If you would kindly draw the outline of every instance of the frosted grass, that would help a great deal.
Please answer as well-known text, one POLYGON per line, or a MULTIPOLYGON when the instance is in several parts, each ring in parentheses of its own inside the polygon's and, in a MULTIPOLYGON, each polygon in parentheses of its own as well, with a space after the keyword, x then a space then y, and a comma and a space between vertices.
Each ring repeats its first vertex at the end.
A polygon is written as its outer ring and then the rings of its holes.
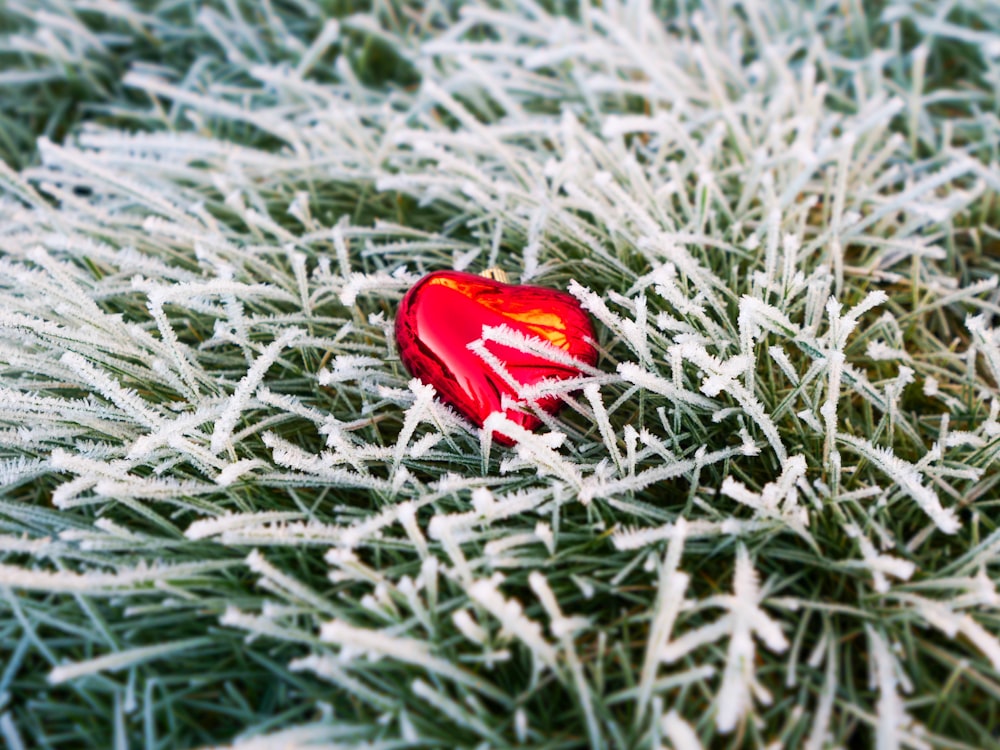
MULTIPOLYGON (((0 170, 0 734, 12 748, 84 740, 119 747, 844 747, 988 747, 1000 711, 995 491, 1000 457, 995 85, 1000 16, 981 4, 960 1, 932 14, 923 3, 893 2, 877 17, 861 4, 727 1, 680 10, 643 2, 584 4, 571 16, 528 2, 398 5, 326 19, 318 7, 228 3, 137 8, 111 0, 10 5, 15 23, 0 32, 1 87, 42 86, 79 67, 81 89, 106 101, 65 138, 39 137, 36 159, 0 170), (480 431, 403 370, 392 334, 396 303, 424 272, 445 267, 478 271, 493 264, 521 280, 569 290, 597 321, 600 363, 573 380, 519 389, 527 405, 554 395, 567 407, 534 434, 495 414, 480 431), (956 58, 972 72, 960 82, 946 71, 956 58)), ((495 370, 486 341, 575 365, 539 341, 499 326, 469 345, 495 370)))

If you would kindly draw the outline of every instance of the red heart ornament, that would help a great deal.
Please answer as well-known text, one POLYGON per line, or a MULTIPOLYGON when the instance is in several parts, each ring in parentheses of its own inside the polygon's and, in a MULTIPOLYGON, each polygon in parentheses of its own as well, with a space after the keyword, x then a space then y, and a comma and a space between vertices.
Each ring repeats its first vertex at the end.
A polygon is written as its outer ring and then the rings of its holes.
MULTIPOLYGON (((591 367, 597 362, 594 330, 589 318, 576 299, 565 292, 540 287, 510 284, 477 275, 452 271, 438 271, 425 276, 405 294, 397 313, 395 331, 402 362, 411 375, 434 387, 441 398, 481 428, 490 413, 501 411, 514 422, 532 431, 542 423, 533 413, 501 406, 505 394, 516 400, 514 388, 467 345, 482 337, 484 327, 504 325, 526 336, 539 338, 591 367)), ((504 364, 508 373, 521 385, 531 385, 548 378, 565 379, 581 375, 581 371, 572 365, 560 363, 496 342, 485 341, 486 350, 504 364)), ((535 402, 542 409, 554 415, 563 404, 559 397, 547 396, 535 402)), ((497 435, 505 444, 511 442, 497 435)))

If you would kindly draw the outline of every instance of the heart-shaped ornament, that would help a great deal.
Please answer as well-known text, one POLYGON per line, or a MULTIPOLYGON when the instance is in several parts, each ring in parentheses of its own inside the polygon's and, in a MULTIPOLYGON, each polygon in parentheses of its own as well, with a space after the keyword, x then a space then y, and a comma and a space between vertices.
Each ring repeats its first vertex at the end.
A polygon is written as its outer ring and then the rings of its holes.
MULTIPOLYGON (((489 414, 502 411, 512 421, 532 431, 542 422, 531 412, 501 407, 504 394, 516 401, 515 389, 478 354, 469 348, 469 344, 482 338, 484 327, 505 326, 526 336, 540 339, 591 367, 597 362, 594 331, 588 316, 575 298, 564 292, 541 287, 509 284, 492 278, 461 272, 439 271, 425 276, 405 294, 398 311, 395 330, 402 363, 412 375, 433 386, 441 398, 481 428, 489 414)), ((489 340, 484 342, 485 350, 500 361, 515 382, 531 386, 545 379, 566 379, 581 375, 581 369, 489 340)), ((551 395, 535 402, 541 409, 553 414, 563 405, 559 398, 551 395)))

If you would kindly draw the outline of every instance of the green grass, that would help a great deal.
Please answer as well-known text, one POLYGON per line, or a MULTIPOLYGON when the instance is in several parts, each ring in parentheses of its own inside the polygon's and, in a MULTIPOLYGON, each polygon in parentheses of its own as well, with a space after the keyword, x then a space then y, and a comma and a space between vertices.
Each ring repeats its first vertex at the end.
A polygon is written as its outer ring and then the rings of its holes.
POLYGON ((0 6, 0 172, 0 738, 15 747, 389 747, 686 748, 694 735, 706 747, 996 747, 1000 692, 997 495, 1000 340, 993 328, 997 304, 1000 14, 985 2, 822 3, 494 4, 89 2, 52 2, 0 6), (410 381, 397 356, 391 326, 400 297, 420 273, 456 265, 476 271, 497 264, 528 282, 575 291, 597 321, 601 373, 561 389, 568 406, 549 428, 562 443, 524 435, 513 450, 494 444, 410 381))

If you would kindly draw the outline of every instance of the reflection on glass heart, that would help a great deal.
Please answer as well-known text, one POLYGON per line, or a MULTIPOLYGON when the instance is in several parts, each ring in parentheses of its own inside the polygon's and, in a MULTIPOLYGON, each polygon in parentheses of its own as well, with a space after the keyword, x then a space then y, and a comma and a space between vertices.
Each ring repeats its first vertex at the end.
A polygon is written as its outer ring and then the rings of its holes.
MULTIPOLYGON (((467 346, 482 337, 483 327, 504 325, 524 335, 538 338, 593 367, 597 360, 592 323, 576 299, 564 292, 540 287, 511 284, 463 272, 439 271, 423 277, 403 298, 396 319, 396 337, 403 364, 412 375, 435 388, 441 398, 480 427, 492 412, 503 411, 509 419, 530 430, 541 424, 537 416, 514 408, 501 409, 504 394, 515 400, 515 390, 476 353, 467 346)), ((502 363, 515 381, 529 386, 545 379, 566 379, 580 375, 580 369, 488 340, 484 348, 502 363)), ((541 409, 553 414, 563 405, 559 398, 549 396, 536 402, 541 409)))

